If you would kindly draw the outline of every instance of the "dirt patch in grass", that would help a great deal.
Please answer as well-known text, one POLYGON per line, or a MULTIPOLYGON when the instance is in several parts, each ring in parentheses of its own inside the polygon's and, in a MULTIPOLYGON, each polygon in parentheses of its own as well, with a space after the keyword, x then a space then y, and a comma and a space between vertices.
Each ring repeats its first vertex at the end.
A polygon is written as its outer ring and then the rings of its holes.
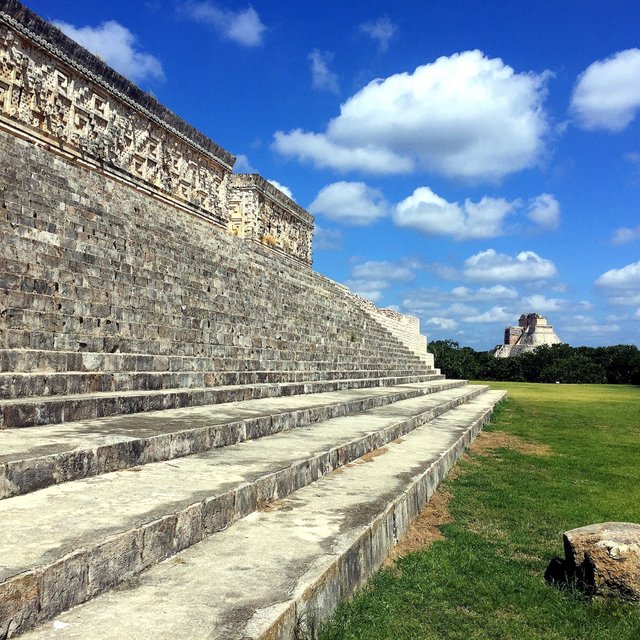
POLYGON ((492 456, 497 449, 509 449, 526 455, 549 456, 554 455, 553 451, 549 445, 532 442, 528 442, 514 435, 502 431, 488 432, 483 430, 478 436, 469 449, 472 453, 483 456, 492 456))
MULTIPOLYGON (((437 490, 403 537, 391 551, 383 566, 388 567, 393 566, 396 560, 410 553, 420 550, 438 540, 445 539, 439 527, 454 521, 447 507, 452 496, 449 492, 441 487, 437 490)), ((500 431, 493 432, 481 432, 469 449, 471 453, 481 456, 494 456, 494 452, 499 449, 510 449, 523 454, 543 456, 553 456, 553 450, 546 444, 528 442, 514 435, 500 431)), ((480 461, 465 453, 459 460, 465 464, 457 464, 448 472, 447 480, 454 480, 464 474, 466 465, 480 464, 480 461)), ((493 538, 502 538, 506 536, 505 532, 495 528, 488 531, 486 523, 476 526, 472 523, 469 527, 477 533, 488 534, 493 538)), ((386 449, 382 448, 368 454, 369 459, 385 453, 386 449)))
POLYGON ((438 540, 445 539, 439 527, 454 521, 447 507, 452 496, 448 491, 441 489, 435 493, 416 519, 410 526, 405 535, 391 551, 383 566, 388 567, 392 566, 397 559, 416 551, 420 550, 438 540))

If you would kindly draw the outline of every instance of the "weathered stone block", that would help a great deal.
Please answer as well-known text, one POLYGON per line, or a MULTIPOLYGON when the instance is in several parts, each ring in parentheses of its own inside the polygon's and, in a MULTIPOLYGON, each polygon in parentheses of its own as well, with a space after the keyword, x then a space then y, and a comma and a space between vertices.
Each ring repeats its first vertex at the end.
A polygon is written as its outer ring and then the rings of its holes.
POLYGON ((607 522, 582 527, 565 532, 563 537, 566 567, 569 574, 575 576, 577 586, 594 595, 613 596, 634 601, 640 601, 640 525, 635 523, 607 522))
POLYGON ((91 597, 106 590, 116 584, 142 570, 143 566, 142 558, 143 542, 142 530, 132 530, 106 541, 89 552, 87 557, 88 567, 88 596, 91 597))
POLYGON ((41 599, 39 617, 43 620, 48 619, 78 603, 88 599, 88 578, 87 555, 85 551, 79 551, 60 560, 42 571, 41 599))
POLYGON ((40 606, 40 575, 34 572, 13 579, 0 584, 0 638, 10 637, 37 623, 40 606))

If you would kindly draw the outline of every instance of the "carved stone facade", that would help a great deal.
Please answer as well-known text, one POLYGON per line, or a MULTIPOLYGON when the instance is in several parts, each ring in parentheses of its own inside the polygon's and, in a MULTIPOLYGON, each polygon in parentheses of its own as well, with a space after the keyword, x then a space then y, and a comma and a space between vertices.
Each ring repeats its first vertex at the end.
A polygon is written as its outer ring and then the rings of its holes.
POLYGON ((562 340, 556 335, 551 325, 549 325, 547 318, 536 313, 529 313, 520 316, 518 326, 511 326, 506 328, 504 334, 504 343, 496 347, 494 351, 495 357, 505 357, 516 356, 528 351, 532 351, 539 346, 544 345, 562 344, 562 340))
POLYGON ((257 174, 232 174, 228 193, 230 214, 229 229, 233 235, 247 238, 310 264, 312 256, 313 217, 279 190, 257 174))
POLYGON ((259 176, 234 176, 234 184, 244 185, 230 197, 228 187, 235 158, 77 44, 14 0, 5 0, 0 11, 0 127, 44 145, 53 151, 117 179, 132 183, 153 196, 176 205, 244 237, 260 242, 307 264, 311 264, 311 242, 313 219, 310 215, 259 176), (253 197, 258 205, 244 204, 253 197), (246 232, 242 223, 244 214, 247 219, 246 232))

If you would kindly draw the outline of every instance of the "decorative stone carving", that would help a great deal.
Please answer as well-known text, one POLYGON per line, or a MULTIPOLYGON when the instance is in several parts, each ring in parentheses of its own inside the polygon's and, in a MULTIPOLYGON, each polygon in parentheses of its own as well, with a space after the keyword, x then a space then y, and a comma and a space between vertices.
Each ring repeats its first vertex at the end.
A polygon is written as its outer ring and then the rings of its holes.
MULTIPOLYGON (((234 158, 212 143, 214 152, 203 149, 198 142, 192 141, 172 130, 172 126, 131 99, 123 100, 118 91, 99 76, 78 64, 74 69, 64 51, 49 44, 45 50, 39 41, 43 39, 0 11, 0 105, 2 117, 60 150, 126 174, 135 181, 202 211, 217 221, 226 223, 226 181, 234 158)), ((123 78, 119 78, 122 85, 131 84, 123 78)))
POLYGON ((44 143, 53 151, 80 160, 92 168, 141 187, 151 194, 181 206, 224 227, 234 235, 255 241, 306 264, 311 264, 313 217, 259 175, 233 176, 233 193, 227 193, 234 157, 66 36, 15 0, 4 0, 0 9, 0 127, 20 130, 25 137, 44 143))
POLYGON ((230 214, 229 231, 235 235, 248 238, 290 256, 307 264, 311 264, 313 224, 313 217, 278 189, 256 174, 232 174, 229 189, 230 214))

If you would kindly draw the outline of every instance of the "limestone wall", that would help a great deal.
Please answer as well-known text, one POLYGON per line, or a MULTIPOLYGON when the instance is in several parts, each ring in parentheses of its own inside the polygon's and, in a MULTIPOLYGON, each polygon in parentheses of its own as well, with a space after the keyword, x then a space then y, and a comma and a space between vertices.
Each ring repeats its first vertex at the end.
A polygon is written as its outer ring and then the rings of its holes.
POLYGON ((153 199, 136 188, 105 177, 29 141, 0 130, 0 290, 0 370, 93 371, 194 371, 284 371, 363 370, 389 371, 425 370, 409 350, 374 320, 337 285, 292 261, 282 261, 264 246, 247 242, 181 210, 153 199), (41 359, 42 350, 61 354, 41 359))
POLYGON ((132 184, 154 198, 170 203, 251 240, 261 242, 276 251, 310 265, 313 217, 259 176, 234 176, 235 192, 229 193, 231 171, 235 158, 94 56, 14 0, 6 0, 0 7, 0 124, 7 130, 43 145, 53 152, 128 184, 132 184), (239 191, 247 191, 247 231, 237 232, 245 199, 239 191))
POLYGON ((96 58, 52 27, 14 2, 7 2, 0 16, 0 109, 3 122, 48 146, 52 150, 137 185, 156 196, 188 208, 220 224, 227 223, 226 185, 234 158, 96 58))
POLYGON ((418 318, 389 309, 379 308, 371 301, 355 294, 343 285, 339 285, 349 297, 379 323, 383 325, 389 332, 399 340, 415 355, 431 368, 435 367, 433 354, 427 352, 427 338, 420 333, 420 324, 418 318))
MULTIPOLYGON (((352 293, 306 268, 311 259, 311 216, 258 176, 231 176, 233 157, 13 0, 0 3, 0 76, 3 89, 0 120, 0 371, 19 375, 4 377, 5 397, 16 397, 236 384, 238 380, 311 379, 429 374, 425 354, 418 349, 417 324, 363 305, 352 293)), ((79 409, 72 419, 86 418, 79 409)))

